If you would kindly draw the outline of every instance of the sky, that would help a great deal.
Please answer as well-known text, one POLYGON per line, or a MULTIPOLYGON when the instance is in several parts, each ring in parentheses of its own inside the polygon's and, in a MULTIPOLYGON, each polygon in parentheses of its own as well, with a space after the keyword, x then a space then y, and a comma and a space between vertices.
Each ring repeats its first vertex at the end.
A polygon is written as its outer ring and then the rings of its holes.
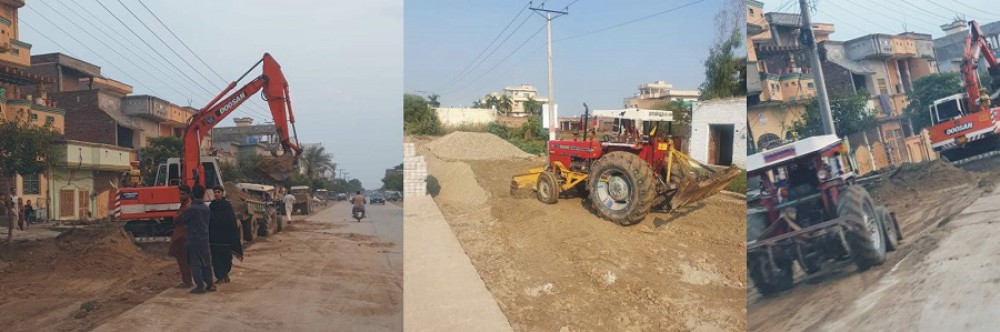
MULTIPOLYGON (((977 20, 981 25, 1000 20, 1000 9, 994 0, 883 0, 877 1, 855 0, 819 0, 813 15, 813 22, 831 23, 835 25, 836 32, 830 37, 834 40, 846 41, 869 34, 878 33, 896 34, 906 31, 931 34, 934 39, 944 36, 944 32, 940 29, 940 25, 952 22, 956 16, 977 20)), ((780 11, 796 13, 800 12, 797 0, 770 0, 765 2, 764 12, 780 11)))
MULTIPOLYGON (((696 90, 704 79, 704 61, 715 37, 714 17, 722 5, 723 0, 705 0, 690 6, 644 20, 572 39, 561 40, 647 16, 694 2, 690 0, 676 1, 641 0, 628 1, 568 0, 552 0, 545 3, 547 9, 562 10, 572 2, 567 15, 552 20, 555 99, 559 105, 560 116, 582 114, 584 102, 592 109, 621 109, 625 98, 637 93, 639 85, 660 80, 673 84, 674 89, 696 90)), ((424 94, 438 93, 443 106, 471 106, 472 102, 489 93, 524 83, 535 85, 542 97, 548 96, 544 18, 528 10, 521 12, 507 32, 526 22, 490 56, 484 54, 482 64, 472 66, 466 75, 460 75, 520 11, 528 5, 528 1, 464 1, 429 0, 407 2, 405 10, 405 65, 404 88, 407 93, 424 94), (510 53, 526 41, 522 49, 510 53)), ((507 38, 505 33, 497 43, 507 38)))
MULTIPOLYGON (((313 0, 266 1, 260 0, 168 1, 138 0, 86 0, 72 1, 30 0, 20 11, 21 26, 20 39, 33 45, 32 54, 61 52, 100 66, 104 76, 132 85, 136 94, 151 94, 179 105, 200 108, 232 81, 245 72, 268 51, 280 64, 288 82, 299 138, 302 143, 321 142, 341 169, 346 169, 349 178, 358 178, 368 188, 379 188, 384 170, 402 162, 402 122, 401 107, 403 8, 403 0, 335 1, 313 0), (218 77, 189 52, 141 5, 146 6, 225 80, 218 77), (100 5, 105 6, 155 49, 154 53, 100 5), (165 41, 169 48, 162 43, 124 8, 129 8, 165 41)), ((272 120, 264 103, 255 97, 256 102, 243 104, 222 126, 233 125, 232 118, 250 116, 258 123, 272 120)), ((238 87, 260 74, 258 67, 238 87)))

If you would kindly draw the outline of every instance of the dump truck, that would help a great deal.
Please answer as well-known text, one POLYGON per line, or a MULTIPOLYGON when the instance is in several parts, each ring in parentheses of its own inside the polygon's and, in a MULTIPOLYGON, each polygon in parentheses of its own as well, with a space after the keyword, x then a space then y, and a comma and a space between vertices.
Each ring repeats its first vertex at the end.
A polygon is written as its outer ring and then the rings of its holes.
POLYGON ((903 236, 895 215, 874 201, 866 189, 854 182, 855 174, 851 166, 844 142, 834 135, 824 135, 811 137, 748 156, 748 181, 753 189, 748 192, 747 227, 747 270, 750 278, 760 295, 771 296, 794 286, 794 263, 807 274, 814 274, 822 270, 827 261, 851 261, 862 271, 884 263, 887 253, 897 249, 903 236))
POLYGON ((592 115, 586 104, 581 126, 582 131, 574 134, 572 140, 552 140, 548 142, 548 159, 546 165, 514 176, 511 182, 512 195, 519 195, 529 189, 534 190, 536 198, 543 203, 556 204, 562 193, 573 191, 588 198, 596 213, 604 219, 626 226, 640 223, 653 208, 671 212, 685 205, 702 200, 721 191, 741 173, 740 168, 708 165, 699 162, 679 151, 680 139, 670 135, 673 123, 673 113, 669 111, 636 109, 614 110, 595 110, 592 115), (614 129, 601 133, 590 124, 591 117, 614 119, 614 129))
POLYGON ((239 183, 226 186, 226 192, 236 214, 243 242, 251 242, 258 237, 265 237, 280 232, 283 228, 283 222, 278 216, 278 200, 276 186, 251 183, 239 183))
POLYGON ((311 213, 312 209, 312 204, 313 198, 309 186, 291 186, 290 189, 290 193, 295 197, 295 201, 292 212, 293 214, 298 213, 298 214, 307 215, 311 213))

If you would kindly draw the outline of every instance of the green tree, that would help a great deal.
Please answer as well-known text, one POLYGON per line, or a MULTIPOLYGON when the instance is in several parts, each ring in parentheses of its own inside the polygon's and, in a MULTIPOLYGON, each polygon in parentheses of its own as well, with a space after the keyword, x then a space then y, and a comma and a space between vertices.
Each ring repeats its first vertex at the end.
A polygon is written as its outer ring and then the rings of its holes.
POLYGON ((661 123, 659 128, 656 130, 659 132, 664 133, 671 129, 673 130, 672 134, 682 130, 686 130, 690 127, 691 119, 691 109, 685 101, 677 100, 665 101, 654 103, 650 108, 654 110, 663 110, 672 112, 674 120, 672 124, 661 123))
POLYGON ((145 185, 150 186, 154 184, 158 165, 166 162, 168 158, 179 158, 183 151, 183 143, 182 139, 171 136, 163 137, 151 137, 147 139, 148 145, 139 151, 140 171, 143 176, 143 181, 145 185))
POLYGON ((513 105, 513 101, 510 96, 505 94, 500 97, 497 105, 499 110, 506 115, 510 115, 508 114, 512 111, 513 105))
POLYGON ((412 135, 439 135, 442 131, 440 122, 435 111, 429 108, 428 103, 422 96, 410 94, 404 94, 404 133, 412 135))
POLYGON ((542 103, 530 96, 529 96, 524 103, 524 108, 526 112, 532 115, 536 115, 541 113, 542 109, 542 103))
POLYGON ((488 109, 499 109, 500 107, 500 98, 496 96, 491 94, 484 97, 483 101, 484 99, 483 105, 488 109))
POLYGON ((307 176, 313 179, 318 178, 320 174, 327 170, 331 171, 335 169, 335 163, 332 161, 333 157, 325 151, 325 147, 321 146, 311 146, 306 148, 301 157, 299 162, 305 169, 307 176))
POLYGON ((929 110, 935 100, 962 92, 962 83, 959 73, 936 73, 925 76, 913 81, 913 89, 907 95, 909 103, 905 109, 906 114, 910 117, 915 131, 919 131, 931 125, 931 120, 929 110))
POLYGON ((62 136, 51 125, 41 126, 31 125, 25 122, 17 121, 5 121, 0 123, 0 171, 3 177, 9 178, 16 175, 39 174, 54 166, 64 163, 66 150, 62 136))
POLYGON ((709 57, 704 61, 705 71, 705 80, 700 87, 702 100, 740 96, 746 95, 746 61, 745 56, 740 56, 736 53, 743 48, 743 30, 746 26, 737 22, 745 22, 745 5, 742 1, 728 0, 716 16, 717 37, 715 43, 709 50, 709 57))
POLYGON ((401 163, 393 168, 396 172, 390 172, 384 176, 382 180, 383 184, 382 189, 385 190, 390 190, 401 191, 403 188, 403 164, 401 163))
MULTIPOLYGON (((831 96, 830 103, 835 130, 839 136, 846 136, 870 128, 876 124, 875 110, 868 108, 868 102, 870 98, 865 92, 831 96)), ((792 125, 793 131, 797 133, 799 138, 804 138, 823 134, 823 128, 819 113, 819 105, 817 100, 814 98, 806 103, 806 110, 801 119, 794 121, 792 125)))
POLYGON ((440 96, 437 94, 430 94, 428 97, 428 105, 433 108, 437 108, 441 105, 439 101, 438 100, 440 96))

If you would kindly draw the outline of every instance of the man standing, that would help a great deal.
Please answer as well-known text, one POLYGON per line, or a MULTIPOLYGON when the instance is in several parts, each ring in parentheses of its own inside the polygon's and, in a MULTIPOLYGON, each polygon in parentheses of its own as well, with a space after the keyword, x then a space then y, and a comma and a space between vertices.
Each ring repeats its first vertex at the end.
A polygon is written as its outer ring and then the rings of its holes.
POLYGON ((16 194, 16 188, 12 187, 10 189, 10 200, 12 204, 12 208, 9 212, 12 216, 11 223, 17 223, 19 231, 24 229, 24 228, 20 218, 20 200, 16 194))
POLYGON ((191 205, 191 188, 186 185, 182 184, 178 186, 179 193, 180 207, 173 219, 174 223, 170 244, 168 251, 168 255, 176 259, 181 277, 182 282, 175 287, 179 288, 189 288, 193 287, 192 275, 190 266, 188 261, 186 245, 187 233, 187 228, 182 217, 184 213, 191 205))
POLYGON ((243 261, 243 251, 239 229, 237 225, 237 219, 232 204, 225 197, 224 187, 217 186, 213 189, 214 199, 210 205, 211 217, 209 228, 209 236, 214 274, 217 279, 216 283, 227 283, 231 281, 229 276, 232 266, 232 260, 235 255, 239 260, 243 261))
POLYGON ((294 205, 296 201, 295 197, 289 192, 287 192, 283 199, 285 209, 286 219, 287 224, 291 224, 292 220, 292 212, 294 205))
POLYGON ((183 223, 187 225, 187 238, 186 243, 188 260, 196 287, 190 293, 201 294, 207 291, 217 291, 213 282, 211 252, 209 242, 209 225, 211 214, 209 207, 205 205, 204 198, 206 190, 204 186, 196 185, 192 190, 192 203, 182 215, 183 223))

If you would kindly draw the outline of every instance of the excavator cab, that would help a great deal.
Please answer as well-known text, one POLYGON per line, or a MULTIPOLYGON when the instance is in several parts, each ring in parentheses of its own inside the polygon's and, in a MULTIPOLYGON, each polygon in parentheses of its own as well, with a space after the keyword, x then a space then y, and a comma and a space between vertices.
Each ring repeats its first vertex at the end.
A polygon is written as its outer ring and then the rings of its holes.
MULTIPOLYGON (((180 168, 180 158, 169 158, 167 162, 159 165, 154 185, 157 186, 179 186, 182 182, 180 168)), ((202 157, 202 165, 204 169, 205 188, 208 189, 212 188, 223 183, 217 161, 214 157, 202 157)), ((213 200, 213 192, 210 190, 206 190, 206 195, 205 200, 213 200)))

